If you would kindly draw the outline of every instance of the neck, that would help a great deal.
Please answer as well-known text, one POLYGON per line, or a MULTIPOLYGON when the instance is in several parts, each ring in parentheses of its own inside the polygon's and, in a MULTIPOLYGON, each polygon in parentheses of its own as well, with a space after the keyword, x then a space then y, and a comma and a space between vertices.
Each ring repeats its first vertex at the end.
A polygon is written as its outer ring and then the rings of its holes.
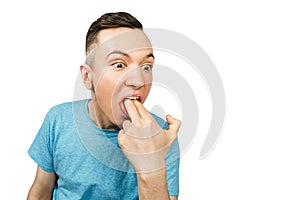
POLYGON ((92 97, 91 101, 88 102, 88 112, 89 116, 92 120, 98 127, 102 129, 115 130, 119 130, 120 128, 116 125, 112 123, 102 110, 98 105, 94 97, 93 99, 92 97))

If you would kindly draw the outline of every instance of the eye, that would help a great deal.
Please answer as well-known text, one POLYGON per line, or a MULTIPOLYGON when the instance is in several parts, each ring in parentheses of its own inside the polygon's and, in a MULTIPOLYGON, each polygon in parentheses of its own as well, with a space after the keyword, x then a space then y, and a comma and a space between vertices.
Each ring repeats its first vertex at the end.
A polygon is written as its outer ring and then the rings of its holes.
POLYGON ((146 64, 142 66, 142 69, 146 71, 151 71, 153 66, 149 64, 146 64))
POLYGON ((112 67, 117 70, 121 70, 125 68, 126 67, 124 63, 120 62, 117 62, 113 64, 112 63, 112 67))

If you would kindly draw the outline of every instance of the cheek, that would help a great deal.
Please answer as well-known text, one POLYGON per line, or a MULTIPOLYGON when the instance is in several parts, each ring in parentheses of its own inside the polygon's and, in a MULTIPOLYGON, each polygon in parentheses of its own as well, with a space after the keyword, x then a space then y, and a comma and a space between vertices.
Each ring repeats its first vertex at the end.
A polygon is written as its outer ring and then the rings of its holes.
POLYGON ((109 79, 105 77, 102 78, 98 80, 99 81, 95 83, 96 87, 95 89, 98 96, 106 97, 111 96, 111 91, 112 91, 114 87, 114 83, 112 79, 109 79))
POLYGON ((121 81, 119 76, 114 75, 116 74, 108 73, 104 73, 104 75, 95 83, 96 89, 95 87, 95 92, 98 99, 99 100, 106 106, 111 105, 113 102, 114 104, 114 97, 117 93, 118 95, 119 86, 121 81))
MULTIPOLYGON (((150 91, 152 84, 150 83, 145 85, 144 95, 145 99, 146 99, 150 91)), ((144 101, 145 101, 145 100, 144 99, 144 101)))

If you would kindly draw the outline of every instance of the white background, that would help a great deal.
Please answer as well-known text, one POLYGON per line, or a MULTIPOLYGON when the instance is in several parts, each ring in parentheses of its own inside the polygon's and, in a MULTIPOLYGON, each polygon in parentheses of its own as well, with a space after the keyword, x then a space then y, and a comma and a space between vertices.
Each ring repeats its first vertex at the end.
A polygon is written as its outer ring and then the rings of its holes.
POLYGON ((181 33, 198 43, 208 54, 216 65, 224 84, 226 96, 226 119, 221 138, 212 153, 203 160, 198 160, 199 154, 205 131, 198 135, 190 149, 185 153, 181 160, 180 199, 199 200, 240 199, 300 199, 300 154, 300 130, 299 126, 300 114, 299 74, 300 58, 300 7, 296 1, 288 0, 280 1, 254 0, 250 1, 236 0, 223 1, 217 0, 191 2, 187 1, 93 1, 44 1, 23 0, 0 2, 0 26, 1 99, 0 110, 1 124, 0 128, 1 168, 1 199, 25 199, 35 174, 36 164, 27 156, 27 151, 39 128, 47 111, 54 105, 72 100, 74 84, 80 64, 84 61, 84 45, 86 32, 91 23, 103 13, 113 11, 128 11, 139 19, 145 27, 170 29, 181 33))

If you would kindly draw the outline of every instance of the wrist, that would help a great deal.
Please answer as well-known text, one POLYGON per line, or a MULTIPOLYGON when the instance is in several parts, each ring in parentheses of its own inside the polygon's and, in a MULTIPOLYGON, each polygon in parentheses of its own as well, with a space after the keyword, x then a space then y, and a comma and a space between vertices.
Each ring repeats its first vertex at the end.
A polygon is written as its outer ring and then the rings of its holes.
POLYGON ((149 185, 157 185, 155 186, 161 185, 165 185, 167 183, 166 178, 166 167, 165 167, 158 169, 154 171, 149 172, 137 173, 137 178, 139 183, 141 183, 149 185))

